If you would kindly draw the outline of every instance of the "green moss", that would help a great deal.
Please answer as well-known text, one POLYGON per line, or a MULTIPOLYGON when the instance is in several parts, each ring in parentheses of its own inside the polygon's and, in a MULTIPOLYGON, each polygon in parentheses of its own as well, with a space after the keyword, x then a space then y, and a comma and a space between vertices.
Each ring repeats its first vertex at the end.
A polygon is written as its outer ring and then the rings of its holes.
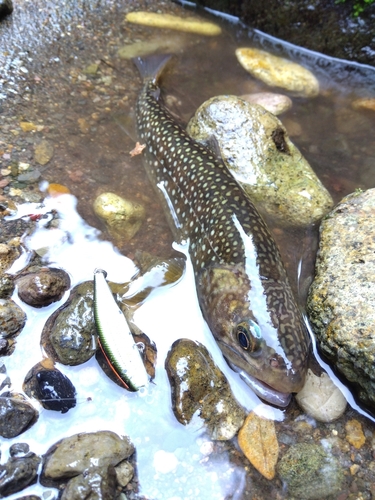
MULTIPOLYGON (((367 7, 375 2, 375 0, 356 0, 354 1, 353 10, 353 16, 358 17, 366 8, 367 7)), ((344 3, 348 0, 336 0, 336 4, 344 3)))

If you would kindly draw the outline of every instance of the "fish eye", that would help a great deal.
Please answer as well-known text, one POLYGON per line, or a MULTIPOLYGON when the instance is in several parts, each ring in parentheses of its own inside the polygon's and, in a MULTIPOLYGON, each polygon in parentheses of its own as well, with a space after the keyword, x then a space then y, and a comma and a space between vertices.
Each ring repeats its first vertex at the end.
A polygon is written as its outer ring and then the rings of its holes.
POLYGON ((236 328, 236 336, 241 348, 245 350, 250 352, 254 352, 258 351, 261 347, 261 341, 262 337, 260 328, 258 324, 251 320, 247 320, 249 321, 239 323, 236 328))

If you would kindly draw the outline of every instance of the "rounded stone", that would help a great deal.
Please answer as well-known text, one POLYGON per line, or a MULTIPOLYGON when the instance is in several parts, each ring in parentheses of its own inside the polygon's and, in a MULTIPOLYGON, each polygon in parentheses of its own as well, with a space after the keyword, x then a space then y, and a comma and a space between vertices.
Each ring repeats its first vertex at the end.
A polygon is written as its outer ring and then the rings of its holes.
POLYGON ((5 438, 9 439, 17 436, 26 430, 37 419, 38 413, 32 405, 22 399, 22 397, 12 393, 11 397, 0 397, 0 435, 5 438))
POLYGON ((20 333, 25 324, 26 320, 26 314, 13 300, 9 299, 0 299, 0 337, 7 337, 16 335, 20 333))
POLYGON ((259 92, 261 93, 246 94, 241 96, 242 99, 252 104, 257 104, 265 108, 269 112, 275 115, 281 114, 291 109, 292 105, 292 101, 289 97, 282 94, 273 93, 269 92, 259 92))
POLYGON ((309 415, 321 422, 331 422, 339 418, 344 412, 346 408, 346 400, 339 388, 333 382, 327 374, 323 373, 320 377, 316 375, 309 369, 307 373, 305 384, 302 390, 296 395, 296 399, 300 407, 309 415))
POLYGON ((332 198, 304 157, 290 140, 283 124, 272 114, 258 104, 251 104, 236 96, 216 96, 203 103, 188 124, 187 130, 192 138, 210 147, 213 137, 224 162, 239 183, 258 207, 285 224, 296 225, 308 225, 321 219, 333 206, 332 198))
POLYGON ((105 224, 111 236, 123 238, 126 241, 130 240, 139 230, 145 217, 145 210, 142 205, 125 199, 114 193, 108 192, 98 196, 94 202, 93 207, 95 213, 105 224))
POLYGON ((96 350, 96 341, 95 343, 96 330, 93 311, 93 283, 90 281, 81 284, 73 288, 67 301, 49 317, 42 332, 41 342, 44 349, 51 358, 66 365, 77 365, 85 362, 95 354, 96 350))
POLYGON ((68 274, 62 269, 49 268, 39 268, 32 272, 29 272, 16 278, 16 282, 18 289, 18 294, 21 300, 31 306, 39 308, 46 306, 61 299, 70 286, 70 279, 68 274))
POLYGON ((282 457, 278 464, 277 469, 280 477, 285 484, 290 495, 301 500, 316 500, 329 497, 340 492, 344 477, 343 471, 336 458, 327 454, 321 445, 313 444, 300 443, 290 447, 286 454, 282 457))
POLYGON ((254 77, 273 87, 280 87, 290 91, 297 95, 307 97, 315 97, 319 92, 319 83, 317 79, 309 70, 302 66, 287 59, 275 56, 270 53, 260 49, 250 48, 238 48, 236 51, 236 57, 245 70, 249 72, 254 77))

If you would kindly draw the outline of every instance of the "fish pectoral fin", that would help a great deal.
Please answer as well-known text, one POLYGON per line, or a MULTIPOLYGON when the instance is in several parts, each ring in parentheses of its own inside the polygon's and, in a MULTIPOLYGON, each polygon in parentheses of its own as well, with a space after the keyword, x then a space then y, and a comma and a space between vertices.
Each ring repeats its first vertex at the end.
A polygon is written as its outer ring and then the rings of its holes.
POLYGON ((218 160, 223 162, 225 163, 223 159, 220 147, 220 145, 216 136, 212 135, 205 140, 205 144, 207 148, 211 151, 218 160))
POLYGON ((125 133, 128 137, 129 137, 135 142, 137 142, 138 138, 137 137, 135 116, 133 112, 128 113, 130 114, 121 114, 113 116, 114 120, 125 133))

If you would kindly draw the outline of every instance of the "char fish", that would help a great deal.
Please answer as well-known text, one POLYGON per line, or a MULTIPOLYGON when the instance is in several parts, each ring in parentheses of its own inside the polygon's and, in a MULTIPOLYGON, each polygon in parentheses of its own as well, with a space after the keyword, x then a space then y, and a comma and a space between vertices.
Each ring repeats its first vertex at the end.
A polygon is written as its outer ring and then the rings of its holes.
POLYGON ((298 392, 304 384, 310 341, 287 278, 278 249, 265 223, 252 202, 235 180, 223 162, 210 150, 191 139, 161 103, 158 79, 170 57, 165 55, 133 59, 144 81, 136 106, 136 121, 138 140, 144 145, 143 158, 149 178, 162 195, 175 238, 189 241, 189 252, 193 265, 199 303, 204 317, 224 356, 232 368, 241 374, 258 395, 274 404, 287 406, 291 392, 298 392))

